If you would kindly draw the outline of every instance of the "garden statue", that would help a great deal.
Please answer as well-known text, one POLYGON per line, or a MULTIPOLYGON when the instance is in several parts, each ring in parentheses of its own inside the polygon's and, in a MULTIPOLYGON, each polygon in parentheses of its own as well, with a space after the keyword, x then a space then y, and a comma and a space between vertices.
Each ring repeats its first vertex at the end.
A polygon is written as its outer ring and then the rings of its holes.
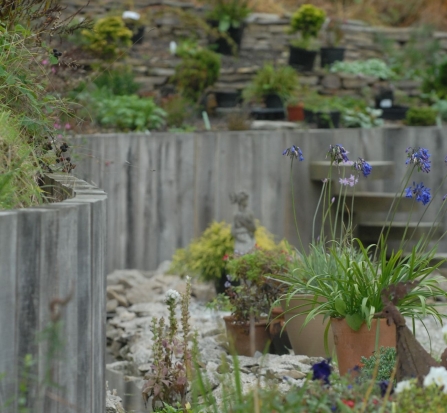
POLYGON ((251 250, 255 245, 254 233, 256 228, 253 212, 247 209, 249 195, 243 191, 242 192, 230 194, 230 199, 232 203, 238 205, 238 212, 234 215, 234 219, 232 228, 232 232, 235 242, 234 250, 235 254, 243 255, 251 250))

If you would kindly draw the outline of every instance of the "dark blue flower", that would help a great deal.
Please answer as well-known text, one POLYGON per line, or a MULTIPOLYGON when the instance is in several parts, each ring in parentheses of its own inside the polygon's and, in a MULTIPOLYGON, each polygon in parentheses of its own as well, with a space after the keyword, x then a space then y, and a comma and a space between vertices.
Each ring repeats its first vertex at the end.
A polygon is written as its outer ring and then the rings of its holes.
POLYGON ((431 165, 431 161, 429 160, 430 156, 431 156, 426 148, 420 148, 416 150, 409 146, 406 150, 407 154, 407 158, 406 164, 412 164, 416 165, 419 171, 426 172, 430 172, 431 165))
MULTIPOLYGON (((383 380, 379 382, 378 383, 378 384, 380 388, 381 396, 384 397, 388 388, 389 384, 389 380, 383 380)), ((392 387, 390 394, 393 394, 393 389, 392 387)))
POLYGON ((342 162, 348 162, 349 160, 347 156, 348 153, 344 147, 338 144, 334 145, 330 145, 328 153, 331 159, 331 161, 338 164, 342 162))
POLYGON ((313 365, 312 366, 313 375, 312 380, 320 380, 324 381, 325 384, 330 384, 329 377, 331 373, 333 367, 329 365, 330 359, 328 360, 324 360, 320 362, 313 365))
POLYGON ((406 188, 406 197, 411 198, 415 197, 416 201, 420 202, 424 205, 425 205, 431 201, 431 197, 430 188, 425 187, 422 182, 418 184, 417 185, 414 181, 413 183, 413 187, 410 187, 406 188))
POLYGON ((292 147, 286 149, 283 151, 283 155, 289 156, 293 159, 294 158, 299 159, 299 161, 303 161, 304 159, 303 154, 301 150, 298 146, 294 145, 290 146, 292 147))
POLYGON ((364 177, 366 177, 371 174, 372 169, 371 165, 362 158, 359 158, 359 160, 355 162, 354 161, 353 168, 356 170, 363 173, 364 177))

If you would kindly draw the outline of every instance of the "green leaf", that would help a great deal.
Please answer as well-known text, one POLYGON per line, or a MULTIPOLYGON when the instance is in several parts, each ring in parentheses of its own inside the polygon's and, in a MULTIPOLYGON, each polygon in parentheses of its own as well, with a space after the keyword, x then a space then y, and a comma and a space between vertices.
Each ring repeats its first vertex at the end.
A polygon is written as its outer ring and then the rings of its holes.
POLYGON ((230 27, 231 23, 229 16, 224 16, 220 19, 219 24, 219 28, 218 28, 220 32, 227 32, 230 27))
POLYGON ((51 65, 55 65, 58 64, 58 58, 57 58, 53 55, 51 55, 49 59, 51 65))
POLYGON ((347 314, 345 318, 347 323, 352 330, 357 331, 359 330, 364 321, 362 315, 358 313, 354 314, 347 314))
POLYGON ((334 305, 337 312, 341 315, 345 316, 346 314, 346 305, 342 298, 341 297, 337 297, 334 302, 334 305))

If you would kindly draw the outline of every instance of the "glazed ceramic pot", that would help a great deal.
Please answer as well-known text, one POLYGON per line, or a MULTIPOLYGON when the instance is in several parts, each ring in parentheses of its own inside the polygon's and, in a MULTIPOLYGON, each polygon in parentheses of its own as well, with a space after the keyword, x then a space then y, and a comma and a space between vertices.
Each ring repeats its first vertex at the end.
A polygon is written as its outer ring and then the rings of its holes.
POLYGON ((396 329, 394 325, 388 326, 385 319, 373 319, 370 330, 369 331, 365 322, 358 331, 352 330, 344 319, 331 318, 331 328, 333 333, 333 337, 340 375, 344 375, 361 363, 361 357, 370 357, 376 349, 376 335, 378 335, 378 348, 382 347, 396 347, 396 329), (379 320, 379 328, 376 327, 379 320))

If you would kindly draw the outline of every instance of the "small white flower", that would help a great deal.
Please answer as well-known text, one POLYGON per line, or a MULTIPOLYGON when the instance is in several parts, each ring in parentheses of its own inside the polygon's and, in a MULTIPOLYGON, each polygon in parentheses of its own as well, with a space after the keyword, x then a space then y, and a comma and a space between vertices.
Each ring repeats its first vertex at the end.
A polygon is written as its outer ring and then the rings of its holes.
POLYGON ((175 41, 171 41, 169 45, 169 49, 171 54, 174 55, 176 54, 177 45, 175 41))
POLYGON ((447 393, 447 370, 443 367, 431 367, 429 373, 424 379, 423 385, 426 387, 435 384, 438 386, 443 386, 444 388, 444 393, 447 393))
POLYGON ((191 280, 191 277, 190 276, 186 276, 186 281, 188 284, 191 280))
POLYGON ((411 389, 412 387, 412 380, 406 380, 399 382, 396 386, 394 392, 398 394, 405 390, 411 389))
POLYGON ((122 15, 122 18, 125 19, 139 20, 140 18, 140 14, 136 12, 132 11, 124 11, 122 15))
POLYGON ((178 291, 171 289, 166 292, 164 301, 166 302, 164 303, 168 303, 172 301, 176 302, 176 301, 180 299, 180 294, 178 291))

